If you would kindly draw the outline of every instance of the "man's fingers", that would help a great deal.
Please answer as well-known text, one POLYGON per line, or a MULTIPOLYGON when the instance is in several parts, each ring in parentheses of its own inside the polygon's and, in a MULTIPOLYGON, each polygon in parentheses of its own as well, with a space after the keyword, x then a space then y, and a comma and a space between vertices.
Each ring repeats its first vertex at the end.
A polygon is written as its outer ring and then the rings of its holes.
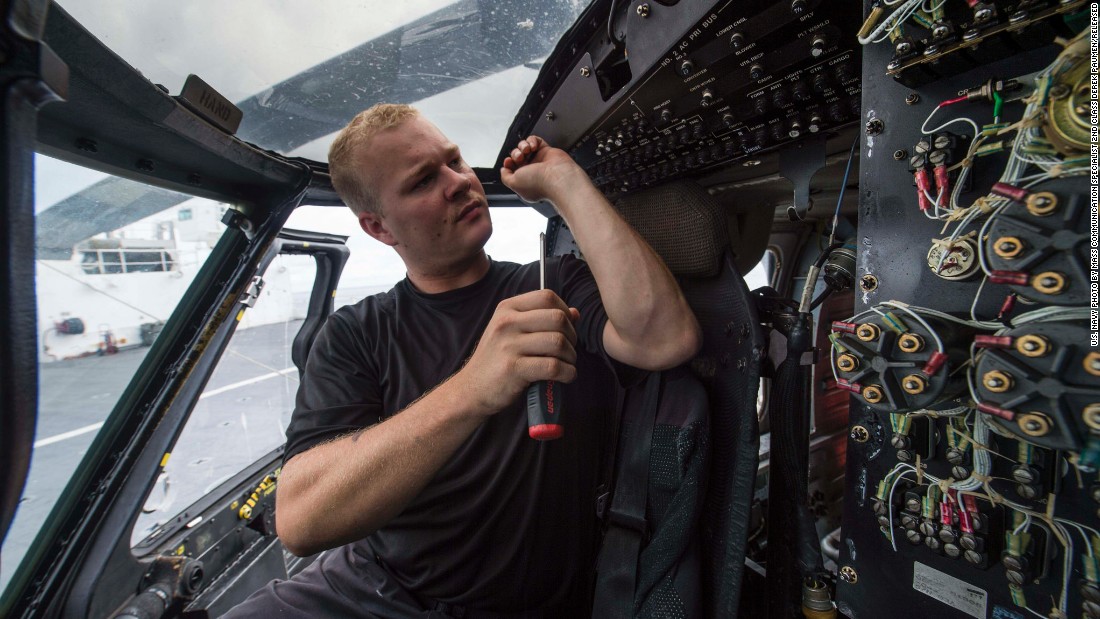
POLYGON ((576 344, 577 336, 570 314, 566 311, 555 309, 540 309, 530 310, 516 314, 512 321, 520 332, 527 333, 556 332, 565 336, 571 344, 576 344))
POLYGON ((567 312, 569 308, 561 298, 551 290, 535 290, 512 297, 501 302, 498 307, 511 309, 519 311, 528 311, 536 309, 558 309, 567 312))
POLYGON ((531 135, 524 141, 531 146, 533 150, 538 150, 547 145, 547 143, 541 138, 535 135, 531 135))
POLYGON ((577 376, 576 366, 553 357, 526 357, 518 359, 515 366, 515 373, 528 382, 534 382, 544 380, 551 380, 564 383, 571 383, 577 376))
POLYGON ((573 343, 562 333, 553 331, 545 332, 525 333, 518 336, 514 341, 514 350, 520 358, 534 357, 539 358, 555 358, 570 364, 576 364, 577 354, 573 343))

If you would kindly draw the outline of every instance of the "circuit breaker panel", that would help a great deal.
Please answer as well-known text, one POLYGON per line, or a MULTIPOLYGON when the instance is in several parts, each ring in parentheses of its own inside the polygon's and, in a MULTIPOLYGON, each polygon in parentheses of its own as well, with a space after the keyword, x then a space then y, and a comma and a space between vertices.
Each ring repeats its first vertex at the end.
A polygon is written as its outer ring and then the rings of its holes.
POLYGON ((859 38, 863 51, 861 167, 855 315, 821 327, 830 330, 833 381, 852 393, 842 539, 837 594, 839 612, 855 619, 950 617, 1017 619, 1035 617, 1100 618, 1100 517, 1100 353, 1089 332, 1090 221, 1096 218, 1089 194, 1090 103, 1089 3, 1078 1, 883 0, 865 4, 859 38))

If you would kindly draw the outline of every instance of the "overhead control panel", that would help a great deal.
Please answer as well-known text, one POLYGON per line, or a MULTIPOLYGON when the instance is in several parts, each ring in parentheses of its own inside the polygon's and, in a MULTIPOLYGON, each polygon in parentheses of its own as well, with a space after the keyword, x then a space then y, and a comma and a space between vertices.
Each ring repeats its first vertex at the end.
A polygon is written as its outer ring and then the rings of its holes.
POLYGON ((859 19, 859 5, 813 0, 703 2, 684 0, 677 2, 614 3, 616 11, 590 16, 547 63, 560 78, 556 89, 529 98, 511 130, 517 140, 532 132, 569 151, 607 195, 618 195, 756 155, 858 120, 860 104, 860 59, 854 33, 859 19))

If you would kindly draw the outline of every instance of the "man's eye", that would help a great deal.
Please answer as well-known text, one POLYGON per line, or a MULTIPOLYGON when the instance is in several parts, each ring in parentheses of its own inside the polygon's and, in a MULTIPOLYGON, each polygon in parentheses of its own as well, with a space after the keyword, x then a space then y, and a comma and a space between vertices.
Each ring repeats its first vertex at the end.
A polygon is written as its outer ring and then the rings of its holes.
POLYGON ((426 176, 418 181, 413 188, 416 189, 421 189, 426 187, 430 184, 431 180, 431 176, 426 176))
POLYGON ((461 167, 463 163, 463 161, 460 157, 454 159, 450 162, 451 166, 457 168, 461 167))

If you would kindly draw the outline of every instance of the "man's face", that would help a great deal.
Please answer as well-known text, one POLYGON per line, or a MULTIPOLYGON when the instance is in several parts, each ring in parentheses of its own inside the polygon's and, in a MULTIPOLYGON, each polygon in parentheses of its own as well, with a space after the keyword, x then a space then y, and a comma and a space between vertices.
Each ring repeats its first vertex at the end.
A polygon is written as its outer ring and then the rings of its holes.
POLYGON ((359 215, 360 226, 370 235, 395 248, 408 267, 423 272, 440 273, 479 255, 493 231, 484 190, 475 173, 462 158, 457 146, 449 141, 432 123, 420 116, 415 116, 374 136, 369 148, 359 158, 362 174, 368 174, 382 206, 383 215, 368 213, 359 215))

